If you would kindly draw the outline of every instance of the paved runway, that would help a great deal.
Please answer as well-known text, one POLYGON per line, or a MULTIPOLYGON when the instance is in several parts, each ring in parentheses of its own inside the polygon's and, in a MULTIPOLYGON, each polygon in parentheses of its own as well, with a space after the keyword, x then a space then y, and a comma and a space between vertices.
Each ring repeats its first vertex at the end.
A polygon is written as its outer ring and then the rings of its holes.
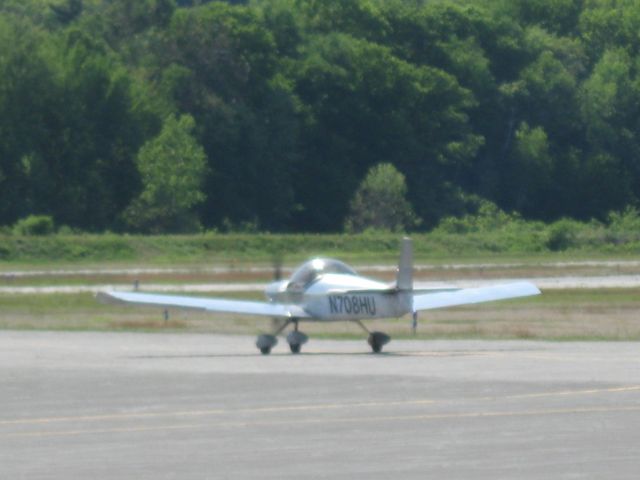
POLYGON ((636 479, 640 470, 640 343, 573 343, 458 341, 392 341, 384 355, 371 355, 365 342, 311 340, 302 356, 289 355, 283 341, 268 358, 258 354, 250 337, 199 335, 20 332, 0 332, 0 479, 64 479, 355 478, 519 479, 530 478, 597 478, 636 479))

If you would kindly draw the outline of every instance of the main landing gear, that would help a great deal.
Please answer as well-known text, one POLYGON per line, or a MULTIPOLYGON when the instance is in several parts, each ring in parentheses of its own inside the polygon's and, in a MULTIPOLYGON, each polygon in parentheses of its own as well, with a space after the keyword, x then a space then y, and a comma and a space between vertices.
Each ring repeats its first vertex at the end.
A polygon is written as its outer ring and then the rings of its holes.
MULTIPOLYGON (((294 324, 294 329, 288 333, 286 338, 290 348, 291 353, 296 354, 300 353, 302 347, 308 340, 308 336, 298 330, 298 325, 299 321, 297 318, 288 320, 272 334, 265 334, 258 336, 256 343, 257 347, 264 356, 271 352, 272 348, 276 346, 278 342, 277 337, 290 324, 294 324)), ((383 332, 368 330, 360 320, 353 321, 360 326, 368 335, 367 341, 374 353, 380 353, 384 345, 390 342, 390 336, 383 332)))
POLYGON ((371 348, 374 353, 381 353, 383 346, 390 342, 391 338, 390 336, 383 332, 374 331, 370 331, 363 325, 361 321, 357 320, 355 321, 368 335, 367 341, 371 348))
POLYGON ((277 344, 277 335, 281 333, 289 324, 294 323, 294 330, 287 335, 287 339, 290 349, 293 354, 298 354, 301 350, 301 346, 308 341, 308 336, 298 330, 298 319, 289 319, 281 327, 272 334, 267 334, 261 335, 257 338, 256 345, 263 355, 266 355, 270 353, 272 348, 277 344))

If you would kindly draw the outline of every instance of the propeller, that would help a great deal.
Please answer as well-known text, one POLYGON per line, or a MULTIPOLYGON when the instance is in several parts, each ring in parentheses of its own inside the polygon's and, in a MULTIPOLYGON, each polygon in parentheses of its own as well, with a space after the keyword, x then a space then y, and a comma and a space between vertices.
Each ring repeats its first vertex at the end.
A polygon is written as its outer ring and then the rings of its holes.
MULTIPOLYGON (((284 260, 284 255, 282 251, 277 250, 273 253, 272 257, 273 277, 274 281, 278 281, 282 279, 282 268, 284 260)), ((279 318, 272 317, 272 325, 273 329, 279 328, 281 326, 279 318)))
POLYGON ((275 253, 272 259, 273 273, 273 277, 275 281, 281 280, 282 276, 282 268, 284 257, 283 253, 275 253))

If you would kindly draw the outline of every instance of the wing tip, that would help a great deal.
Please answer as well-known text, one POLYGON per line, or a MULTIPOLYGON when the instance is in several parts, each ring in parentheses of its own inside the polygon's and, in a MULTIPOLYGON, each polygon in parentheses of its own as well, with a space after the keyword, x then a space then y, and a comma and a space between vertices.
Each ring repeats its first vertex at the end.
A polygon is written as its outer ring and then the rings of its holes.
POLYGON ((523 289, 524 295, 522 296, 531 296, 538 295, 542 293, 541 291, 533 282, 529 281, 523 281, 516 285, 520 285, 523 289))
POLYGON ((110 305, 121 304, 126 303, 113 295, 112 292, 106 291, 100 291, 95 294, 96 299, 99 303, 110 305))

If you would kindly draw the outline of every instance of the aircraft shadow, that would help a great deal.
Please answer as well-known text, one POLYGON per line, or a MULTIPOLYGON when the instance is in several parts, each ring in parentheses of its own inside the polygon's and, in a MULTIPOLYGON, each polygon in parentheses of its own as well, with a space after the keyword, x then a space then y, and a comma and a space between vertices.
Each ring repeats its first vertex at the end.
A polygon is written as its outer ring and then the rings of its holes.
POLYGON ((240 353, 208 354, 204 353, 200 354, 168 355, 149 355, 127 356, 128 359, 146 360, 161 359, 194 359, 217 358, 248 358, 263 357, 267 358, 274 357, 339 357, 368 356, 378 358, 415 357, 420 357, 465 356, 482 355, 484 352, 434 352, 430 351, 418 352, 404 351, 406 352, 382 352, 378 353, 368 352, 303 352, 296 354, 285 352, 272 353, 268 355, 263 355, 258 352, 254 353, 240 353))

